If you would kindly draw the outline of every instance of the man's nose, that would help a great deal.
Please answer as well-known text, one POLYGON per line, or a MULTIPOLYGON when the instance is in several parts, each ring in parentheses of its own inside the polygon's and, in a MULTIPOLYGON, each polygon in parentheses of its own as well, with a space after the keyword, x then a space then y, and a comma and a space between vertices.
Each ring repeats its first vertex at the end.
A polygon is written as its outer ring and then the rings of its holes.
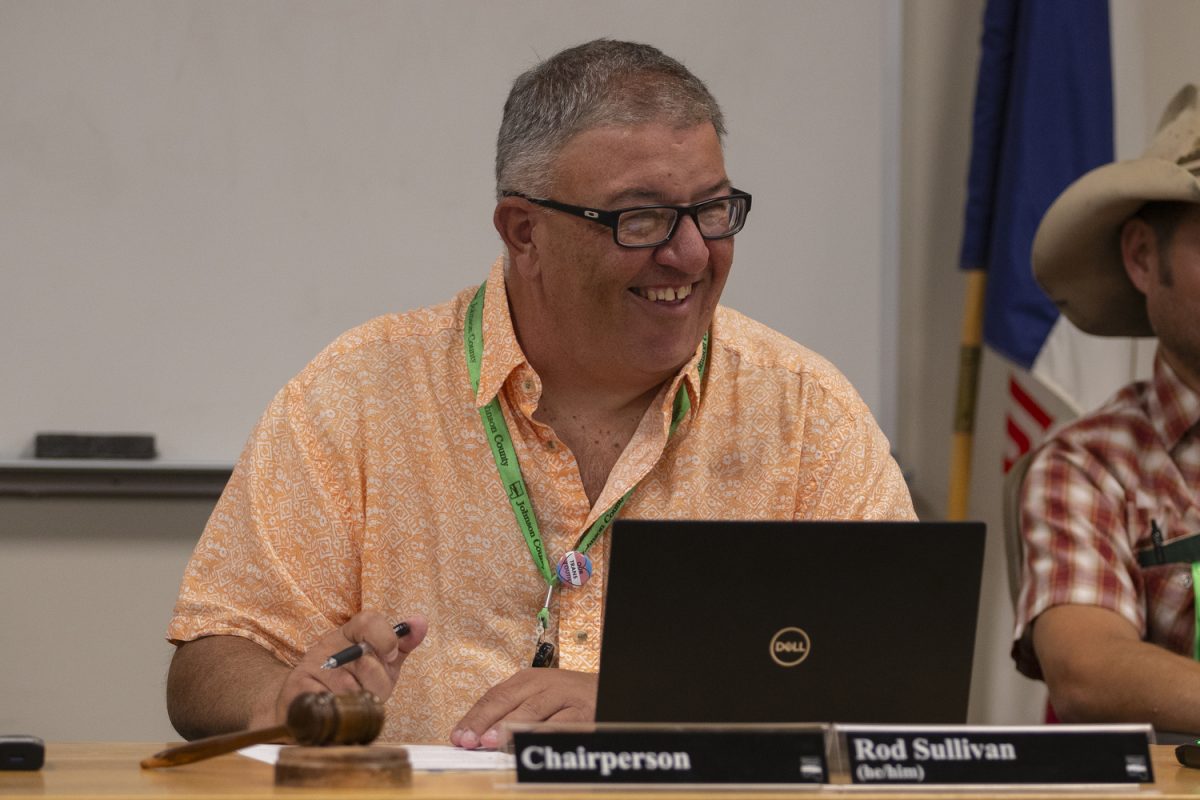
POLYGON ((687 273, 699 273, 707 266, 709 258, 708 244, 703 238, 694 220, 689 215, 682 215, 671 239, 656 249, 656 262, 687 273))

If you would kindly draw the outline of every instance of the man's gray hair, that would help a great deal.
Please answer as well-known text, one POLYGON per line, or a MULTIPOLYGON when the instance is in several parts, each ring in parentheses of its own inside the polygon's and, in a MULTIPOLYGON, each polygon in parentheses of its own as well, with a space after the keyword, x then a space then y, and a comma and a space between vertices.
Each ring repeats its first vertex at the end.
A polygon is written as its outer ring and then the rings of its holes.
POLYGON ((635 125, 661 121, 682 129, 709 121, 722 141, 726 130, 719 105, 702 81, 676 60, 649 45, 600 39, 564 50, 530 69, 517 78, 506 102, 498 137, 496 160, 497 200, 508 190, 541 197, 549 192, 554 161, 569 139, 584 131, 607 125, 635 125))

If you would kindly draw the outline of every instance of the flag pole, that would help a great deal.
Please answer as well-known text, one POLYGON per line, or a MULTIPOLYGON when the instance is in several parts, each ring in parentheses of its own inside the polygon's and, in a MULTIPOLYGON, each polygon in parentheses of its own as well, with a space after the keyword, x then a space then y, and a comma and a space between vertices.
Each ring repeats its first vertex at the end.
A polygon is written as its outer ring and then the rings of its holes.
POLYGON ((964 313, 961 336, 955 415, 952 442, 948 498, 947 519, 953 521, 963 520, 967 518, 971 472, 971 460, 981 358, 984 301, 986 285, 986 271, 982 269, 970 269, 965 271, 967 282, 964 294, 964 313))

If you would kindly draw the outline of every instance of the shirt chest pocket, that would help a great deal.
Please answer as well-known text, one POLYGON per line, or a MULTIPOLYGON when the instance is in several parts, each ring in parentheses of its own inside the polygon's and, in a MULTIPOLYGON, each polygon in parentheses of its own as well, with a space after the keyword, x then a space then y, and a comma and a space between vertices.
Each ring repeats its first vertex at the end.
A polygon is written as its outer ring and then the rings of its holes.
POLYGON ((1191 564, 1200 561, 1200 536, 1188 526, 1184 518, 1174 510, 1160 507, 1148 508, 1144 505, 1130 503, 1126 509, 1126 523, 1135 557, 1137 561, 1142 593, 1151 608, 1169 597, 1173 606, 1185 604, 1192 593, 1193 578, 1191 564))
POLYGON ((1143 569, 1167 565, 1188 565, 1194 562, 1200 562, 1200 525, 1195 521, 1171 508, 1158 507, 1152 508, 1140 503, 1127 503, 1125 521, 1131 547, 1138 564, 1143 569))

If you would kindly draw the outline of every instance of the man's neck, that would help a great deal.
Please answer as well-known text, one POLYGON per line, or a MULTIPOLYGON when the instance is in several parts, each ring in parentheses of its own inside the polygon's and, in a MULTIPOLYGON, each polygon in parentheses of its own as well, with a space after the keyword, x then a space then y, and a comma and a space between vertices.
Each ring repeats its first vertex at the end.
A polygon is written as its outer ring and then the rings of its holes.
POLYGON ((1181 358, 1173 352, 1160 345, 1160 354, 1179 379, 1183 383, 1194 392, 1200 395, 1200 365, 1192 365, 1188 359, 1181 358))
POLYGON ((530 364, 541 380, 542 390, 539 408, 558 409, 558 416, 568 413, 598 419, 610 419, 635 414, 639 419, 661 388, 673 375, 655 376, 644 381, 622 383, 570 370, 557 370, 553 367, 530 358, 530 364))
POLYGON ((585 493, 591 505, 596 503, 613 469, 635 434, 641 421, 660 389, 658 385, 637 396, 629 397, 610 392, 580 391, 572 385, 564 392, 557 391, 552 381, 549 385, 543 380, 543 391, 533 419, 550 427, 558 438, 570 449, 575 458, 585 493))
POLYGON ((662 376, 624 376, 616 370, 606 370, 583 354, 564 353, 554 349, 555 337, 527 335, 523 340, 518 329, 518 338, 527 359, 541 381, 541 395, 533 419, 550 427, 575 458, 585 493, 590 503, 594 505, 602 492, 610 474, 636 432, 639 424, 664 383, 673 378, 673 373, 662 376))
POLYGON ((564 338, 562 332, 547 328, 548 322, 537 314, 535 303, 521 303, 523 287, 517 279, 506 282, 513 328, 526 359, 538 375, 542 385, 541 395, 534 419, 550 427, 575 457, 589 502, 596 503, 610 473, 634 435, 642 418, 664 384, 674 377, 679 367, 657 374, 631 371, 626 363, 614 362, 614 353, 586 351, 564 338))
POLYGON ((545 329, 543 322, 535 313, 521 313, 521 285, 512 279, 506 285, 513 328, 522 351, 542 383, 542 401, 539 405, 559 409, 563 412, 602 418, 623 416, 636 409, 639 417, 663 384, 673 378, 679 368, 656 373, 632 373, 622 365, 611 363, 609 353, 584 351, 566 341, 559 331, 545 329))

